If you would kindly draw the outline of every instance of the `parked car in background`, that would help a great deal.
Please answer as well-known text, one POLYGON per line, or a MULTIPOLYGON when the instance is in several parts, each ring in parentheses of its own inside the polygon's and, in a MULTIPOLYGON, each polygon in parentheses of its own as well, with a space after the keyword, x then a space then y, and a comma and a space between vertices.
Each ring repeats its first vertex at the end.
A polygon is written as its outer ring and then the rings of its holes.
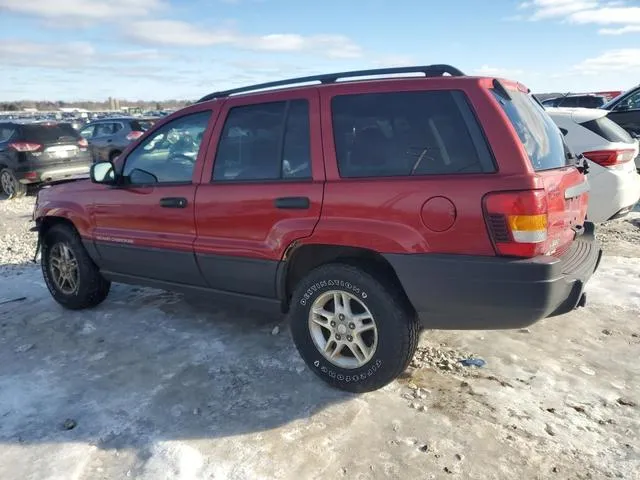
POLYGON ((88 175, 92 161, 88 149, 87 141, 67 123, 38 123, 24 124, 12 122, 0 122, 0 185, 3 193, 10 197, 24 195, 27 191, 27 185, 68 178, 78 175, 88 175))
POLYGON ((159 122, 113 161, 93 164, 91 180, 70 182, 39 190, 34 215, 42 247, 42 271, 53 298, 68 309, 82 309, 97 305, 107 297, 111 281, 205 293, 210 299, 222 295, 246 303, 251 301, 289 313, 293 340, 310 370, 333 386, 353 392, 372 391, 394 380, 408 365, 417 347, 419 328, 464 329, 520 328, 547 317, 563 314, 585 304, 584 286, 598 265, 601 253, 591 223, 586 221, 588 181, 568 157, 561 133, 543 109, 518 82, 467 76, 448 64, 329 74, 281 81, 214 93, 159 122))
POLYGON ((598 108, 602 106, 607 102, 607 98, 605 96, 593 94, 569 94, 544 100, 542 103, 544 107, 573 107, 594 108, 598 108))
POLYGON ((130 143, 144 134, 157 120, 157 118, 115 117, 117 118, 107 118, 91 122, 83 127, 80 131, 80 135, 88 141, 91 154, 95 162, 100 161, 111 161, 121 154, 130 143))
POLYGON ((607 117, 607 111, 600 109, 560 109, 550 108, 546 111, 560 128, 570 149, 575 153, 584 155, 588 165, 588 178, 590 186, 590 193, 587 217, 594 222, 602 222, 623 216, 629 213, 640 198, 640 176, 637 172, 634 160, 638 157, 639 151, 638 140, 633 138, 621 127, 607 117))
POLYGON ((640 84, 603 105, 601 108, 610 111, 608 117, 622 127, 633 136, 640 137, 640 84))

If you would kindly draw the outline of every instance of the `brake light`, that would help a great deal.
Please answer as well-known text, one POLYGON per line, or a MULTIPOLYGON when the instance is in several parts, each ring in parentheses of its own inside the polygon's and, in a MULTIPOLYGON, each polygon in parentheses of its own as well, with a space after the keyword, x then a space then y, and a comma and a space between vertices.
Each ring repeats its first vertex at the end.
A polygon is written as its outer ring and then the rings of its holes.
POLYGON ((87 148, 88 146, 88 142, 85 138, 81 138, 77 143, 80 148, 87 148))
POLYGON ((135 140, 141 137, 144 133, 143 131, 131 131, 126 137, 126 139, 130 141, 135 140))
POLYGON ((582 153, 585 157, 603 167, 610 167, 625 163, 634 159, 636 153, 634 149, 625 149, 623 150, 602 150, 586 152, 582 153))
POLYGON ((38 175, 37 172, 28 172, 24 174, 24 178, 28 180, 37 180, 38 175))
POLYGON ((528 190, 524 191, 498 192, 485 195, 484 206, 487 223, 497 254, 505 256, 526 257, 532 257, 548 253, 548 214, 547 195, 544 190, 528 190))
POLYGON ((27 142, 14 142, 9 144, 9 147, 19 152, 33 152, 37 151, 42 148, 42 144, 27 142))

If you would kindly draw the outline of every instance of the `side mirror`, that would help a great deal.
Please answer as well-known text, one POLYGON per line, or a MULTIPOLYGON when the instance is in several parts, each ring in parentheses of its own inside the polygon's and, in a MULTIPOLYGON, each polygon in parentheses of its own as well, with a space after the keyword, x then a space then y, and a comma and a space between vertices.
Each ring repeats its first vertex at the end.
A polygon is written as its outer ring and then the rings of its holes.
POLYGON ((100 184, 111 184, 115 182, 115 172, 113 164, 110 162, 99 162, 92 165, 90 171, 90 177, 92 182, 100 184))

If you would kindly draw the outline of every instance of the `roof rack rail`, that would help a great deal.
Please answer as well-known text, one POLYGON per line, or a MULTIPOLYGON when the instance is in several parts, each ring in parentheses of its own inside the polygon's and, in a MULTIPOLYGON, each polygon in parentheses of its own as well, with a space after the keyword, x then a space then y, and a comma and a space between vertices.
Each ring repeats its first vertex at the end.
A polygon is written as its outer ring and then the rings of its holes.
POLYGON ((349 78, 382 75, 388 75, 408 73, 422 73, 428 77, 436 77, 448 74, 452 76, 464 76, 464 73, 452 66, 444 64, 437 64, 435 65, 398 67, 351 71, 329 74, 323 74, 289 79, 264 83, 222 91, 211 93, 201 98, 197 103, 219 98, 227 97, 231 95, 276 87, 312 82, 319 82, 323 84, 328 84, 333 83, 342 78, 349 78))

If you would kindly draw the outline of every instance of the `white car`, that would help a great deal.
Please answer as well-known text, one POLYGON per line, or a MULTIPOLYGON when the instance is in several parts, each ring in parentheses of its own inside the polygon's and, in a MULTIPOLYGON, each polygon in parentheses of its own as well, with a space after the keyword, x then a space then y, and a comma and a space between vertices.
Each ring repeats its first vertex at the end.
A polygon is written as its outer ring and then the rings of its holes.
POLYGON ((640 198, 640 178, 634 161, 639 154, 638 140, 632 137, 623 129, 607 117, 608 111, 600 109, 574 108, 546 108, 547 112, 564 134, 566 143, 575 154, 583 154, 587 161, 588 169, 587 175, 590 186, 588 211, 587 216, 589 220, 598 223, 624 216, 631 211, 640 198))

